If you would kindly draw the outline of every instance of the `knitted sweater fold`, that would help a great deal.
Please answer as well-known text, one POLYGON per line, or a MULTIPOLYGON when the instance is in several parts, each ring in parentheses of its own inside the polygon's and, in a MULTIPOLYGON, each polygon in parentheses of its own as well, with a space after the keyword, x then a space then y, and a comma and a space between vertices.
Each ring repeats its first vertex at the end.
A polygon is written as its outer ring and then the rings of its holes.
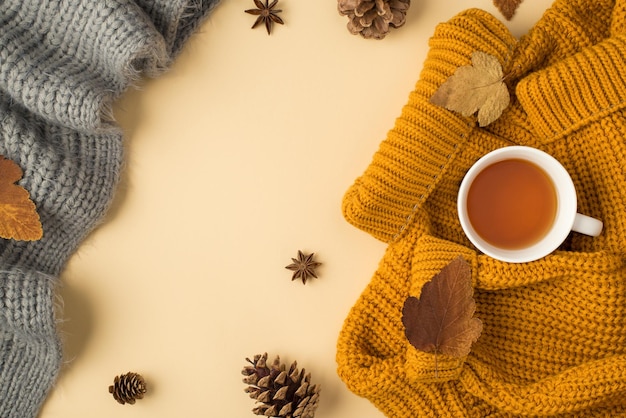
POLYGON ((604 417, 626 416, 626 118, 625 1, 557 0, 530 32, 517 41, 496 18, 481 10, 468 10, 439 25, 429 42, 430 49, 418 80, 401 113, 365 171, 345 193, 342 209, 349 222, 389 245, 379 267, 346 318, 337 343, 338 374, 353 392, 370 400, 389 417, 500 417, 523 416, 604 417), (564 165, 572 177, 578 193, 578 211, 603 220, 605 228, 597 239, 573 233, 555 253, 531 263, 513 264, 497 261, 479 252, 464 235, 456 213, 456 195, 463 176, 474 162, 489 151, 514 144, 532 146, 550 153, 564 165), (403 303, 409 295, 419 297, 422 286, 458 255, 470 262, 478 317, 483 321, 483 332, 467 357, 461 359, 417 351, 406 339, 401 319, 403 303), (471 54, 477 50, 496 56, 503 64, 512 100, 502 116, 487 128, 478 128, 473 117, 468 118, 429 103, 431 95, 459 66, 470 64, 471 54))
POLYGON ((166 69, 191 33, 218 2, 214 0, 133 1, 129 0, 77 1, 7 1, 0 2, 0 154, 16 162, 24 172, 20 185, 26 189, 35 203, 43 225, 44 237, 35 243, 0 239, 0 416, 4 418, 24 418, 35 417, 58 375, 62 359, 62 348, 55 325, 54 304, 57 279, 69 258, 84 238, 104 216, 112 200, 123 163, 123 140, 121 131, 112 120, 110 106, 115 99, 142 75, 156 76, 166 69))

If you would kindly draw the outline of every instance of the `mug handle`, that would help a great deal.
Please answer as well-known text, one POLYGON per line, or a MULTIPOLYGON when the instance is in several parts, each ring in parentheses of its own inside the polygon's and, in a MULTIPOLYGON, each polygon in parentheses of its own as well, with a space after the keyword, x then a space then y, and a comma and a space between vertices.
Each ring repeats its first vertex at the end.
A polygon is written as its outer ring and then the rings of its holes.
POLYGON ((584 234, 590 236, 595 237, 599 236, 603 228, 603 222, 599 220, 589 216, 578 213, 576 213, 572 230, 576 232, 584 234))

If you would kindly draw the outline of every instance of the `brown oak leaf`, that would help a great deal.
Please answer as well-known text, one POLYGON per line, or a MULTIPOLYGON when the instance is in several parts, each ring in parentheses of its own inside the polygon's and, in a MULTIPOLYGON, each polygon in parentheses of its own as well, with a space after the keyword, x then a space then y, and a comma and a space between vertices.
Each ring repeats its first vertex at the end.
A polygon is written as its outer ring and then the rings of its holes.
POLYGON ((28 191, 15 183, 22 178, 23 174, 22 170, 15 162, 0 155, 0 237, 7 239, 12 239, 26 241, 40 240, 43 235, 43 231, 39 216, 34 203, 30 198, 28 191))
POLYGON ((513 17, 519 5, 521 4, 522 0, 493 0, 493 3, 507 20, 511 20, 513 17))
POLYGON ((408 297, 403 305, 402 319, 405 329, 405 334, 410 343, 417 349, 428 353, 443 354, 455 357, 462 357, 468 355, 472 345, 478 338, 482 331, 482 322, 477 318, 473 317, 475 310, 475 305, 469 264, 460 256, 451 262, 422 287, 419 299, 413 296, 408 297))
POLYGON ((471 57, 471 65, 461 66, 438 89, 431 98, 430 102, 436 105, 442 106, 450 110, 459 112, 464 116, 470 116, 477 112, 477 118, 480 126, 488 125, 497 119, 510 103, 510 96, 504 80, 502 66, 496 57, 481 51, 475 51, 471 57))

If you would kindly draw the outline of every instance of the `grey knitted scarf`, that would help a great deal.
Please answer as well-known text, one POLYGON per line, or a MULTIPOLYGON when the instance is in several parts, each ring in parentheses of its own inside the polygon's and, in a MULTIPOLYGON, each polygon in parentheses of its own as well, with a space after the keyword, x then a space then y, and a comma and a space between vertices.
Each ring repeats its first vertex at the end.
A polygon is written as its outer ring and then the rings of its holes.
POLYGON ((123 162, 122 134, 109 117, 111 103, 141 74, 156 75, 168 66, 190 34, 219 1, 212 0, 0 0, 0 154, 15 161, 25 172, 20 185, 28 190, 40 216, 44 232, 44 238, 35 242, 0 240, 0 418, 29 418, 37 415, 58 374, 62 358, 62 347, 57 333, 53 309, 57 279, 71 254, 104 215, 112 199, 123 162))

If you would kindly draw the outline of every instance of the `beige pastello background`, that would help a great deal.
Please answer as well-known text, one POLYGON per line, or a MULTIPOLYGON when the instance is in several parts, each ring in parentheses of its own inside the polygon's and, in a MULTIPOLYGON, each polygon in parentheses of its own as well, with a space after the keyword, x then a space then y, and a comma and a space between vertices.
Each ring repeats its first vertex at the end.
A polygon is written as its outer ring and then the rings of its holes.
MULTIPOLYGON (((63 275, 60 293, 64 303, 61 328, 64 337, 66 365, 43 410, 40 418, 149 418, 252 417, 253 402, 245 393, 240 373, 246 357, 265 352, 302 365, 323 388, 317 418, 368 418, 383 417, 371 404, 348 391, 336 374, 335 345, 343 320, 376 269, 386 245, 344 222, 340 208, 343 193, 366 167, 403 106, 419 75, 435 25, 470 7, 484 8, 504 20, 489 0, 413 0, 404 27, 392 31, 382 42, 351 35, 345 27, 348 18, 338 15, 335 1, 279 0, 285 25, 276 27, 269 37, 263 27, 250 30, 254 17, 243 12, 254 5, 252 0, 225 0, 187 44, 170 71, 156 80, 146 80, 116 103, 115 114, 126 135, 127 167, 114 206, 105 223, 83 244, 63 275), (130 371, 141 373, 147 380, 148 396, 134 405, 119 405, 106 390, 116 375, 130 371), (317 253, 320 277, 304 284, 291 281, 291 272, 283 269, 300 250, 317 253)), ((525 0, 508 26, 517 37, 526 32, 552 3, 548 0, 525 0)))

